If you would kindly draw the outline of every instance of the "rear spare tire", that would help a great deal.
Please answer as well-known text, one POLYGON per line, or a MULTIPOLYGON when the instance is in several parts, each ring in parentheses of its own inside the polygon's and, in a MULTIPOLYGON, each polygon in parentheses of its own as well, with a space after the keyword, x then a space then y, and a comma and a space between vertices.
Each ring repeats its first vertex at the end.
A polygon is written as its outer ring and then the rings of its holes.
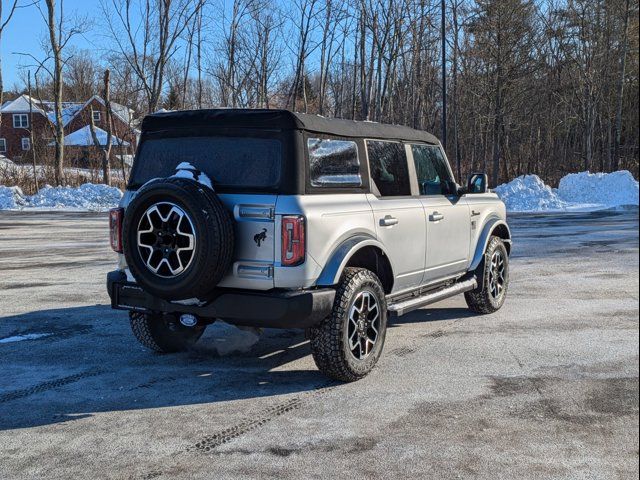
POLYGON ((212 291, 231 266, 234 241, 232 220, 219 198, 207 187, 189 179, 172 177, 148 182, 136 194, 126 209, 123 225, 123 250, 128 267, 140 286, 153 295, 169 300, 179 300, 195 298, 203 299, 212 291))

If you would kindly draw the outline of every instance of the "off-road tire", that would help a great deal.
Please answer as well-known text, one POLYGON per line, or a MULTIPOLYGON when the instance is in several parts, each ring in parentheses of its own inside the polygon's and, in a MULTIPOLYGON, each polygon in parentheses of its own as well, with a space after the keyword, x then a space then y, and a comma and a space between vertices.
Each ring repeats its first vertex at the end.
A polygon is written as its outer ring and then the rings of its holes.
POLYGON ((176 316, 171 315, 151 314, 139 312, 130 312, 130 323, 133 333, 136 338, 143 346, 160 353, 173 353, 187 350, 193 346, 203 334, 206 327, 203 325, 197 325, 194 327, 187 327, 181 324, 176 316))
POLYGON ((231 267, 234 244, 234 230, 231 216, 215 193, 207 187, 190 179, 172 177, 150 181, 144 185, 136 194, 126 209, 123 225, 123 251, 128 266, 133 276, 142 288, 155 296, 168 300, 181 300, 193 298, 206 299, 222 278, 231 267), (180 274, 170 278, 158 276, 148 269, 140 254, 137 244, 137 232, 139 223, 147 208, 158 202, 170 202, 181 208, 189 217, 193 225, 195 236, 195 250, 189 266, 180 274))
POLYGON ((373 368, 381 355, 385 338, 387 323, 387 308, 384 290, 380 281, 374 273, 366 269, 349 267, 345 269, 337 289, 332 313, 316 326, 312 327, 308 330, 313 358, 319 370, 330 378, 345 382, 355 381, 367 375, 373 368), (348 318, 349 312, 359 293, 365 291, 374 293, 380 309, 380 319, 378 337, 369 355, 361 360, 355 358, 350 351, 347 339, 348 318))
POLYGON ((477 288, 465 293, 465 299, 469 309, 476 313, 483 314, 488 314, 493 313, 500 309, 505 301, 509 284, 509 259, 506 247, 502 239, 496 236, 492 236, 489 241, 483 259, 480 264, 475 270, 476 276, 479 280, 479 284, 477 288), (492 295, 490 289, 491 258, 498 249, 504 260, 504 286, 501 294, 497 299, 492 295))

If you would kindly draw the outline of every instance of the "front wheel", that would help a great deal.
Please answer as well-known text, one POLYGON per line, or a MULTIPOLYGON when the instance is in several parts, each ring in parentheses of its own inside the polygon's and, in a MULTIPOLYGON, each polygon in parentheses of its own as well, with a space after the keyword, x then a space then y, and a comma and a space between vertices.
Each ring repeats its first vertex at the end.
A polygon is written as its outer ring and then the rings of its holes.
POLYGON ((314 361, 321 372, 334 379, 347 382, 355 381, 365 376, 372 370, 381 354, 385 338, 387 323, 387 308, 384 290, 377 276, 369 270, 349 267, 345 269, 337 289, 332 313, 319 324, 309 329, 310 342, 314 361))
POLYGON ((502 239, 496 236, 492 236, 487 246, 484 258, 476 270, 476 274, 480 281, 480 283, 476 289, 465 293, 465 299, 468 306, 471 310, 477 313, 486 314, 492 313, 500 309, 505 301, 509 283, 509 263, 508 252, 502 239))
POLYGON ((138 312, 130 312, 130 323, 132 331, 137 340, 144 346, 152 350, 163 353, 172 353, 186 350, 193 346, 203 334, 206 327, 203 325, 197 325, 193 327, 187 327, 181 324, 176 315, 170 315, 154 314, 138 312))

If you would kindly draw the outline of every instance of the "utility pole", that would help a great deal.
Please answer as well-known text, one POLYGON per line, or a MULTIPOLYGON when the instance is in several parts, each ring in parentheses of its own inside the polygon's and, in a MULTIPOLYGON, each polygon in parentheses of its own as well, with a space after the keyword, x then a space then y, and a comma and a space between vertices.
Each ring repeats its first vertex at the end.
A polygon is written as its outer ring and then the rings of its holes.
POLYGON ((446 77, 446 28, 445 22, 446 0, 441 0, 441 35, 442 67, 442 124, 441 131, 442 129, 441 138, 442 144, 446 153, 447 141, 447 100, 446 77))
POLYGON ((30 143, 30 147, 32 154, 32 161, 34 181, 35 193, 37 194, 39 191, 37 176, 36 157, 34 142, 33 125, 33 101, 31 87, 31 70, 28 73, 28 85, 29 107, 29 127, 30 143))

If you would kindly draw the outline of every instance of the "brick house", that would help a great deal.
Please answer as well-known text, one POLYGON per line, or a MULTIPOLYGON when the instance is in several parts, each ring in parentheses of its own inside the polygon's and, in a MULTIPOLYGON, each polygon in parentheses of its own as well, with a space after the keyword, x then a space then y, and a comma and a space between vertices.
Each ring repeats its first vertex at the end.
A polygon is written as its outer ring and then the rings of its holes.
MULTIPOLYGON (((33 127, 34 141, 42 146, 36 149, 39 155, 51 156, 53 152, 51 145, 54 135, 55 115, 53 102, 36 100, 24 94, 14 100, 5 102, 0 109, 2 120, 0 127, 0 154, 17 162, 30 160, 26 154, 31 150, 30 131, 33 127), (31 101, 33 110, 32 121, 29 113, 31 101)), ((85 102, 63 102, 63 121, 65 137, 88 126, 92 115, 95 126, 99 129, 106 130, 106 108, 102 98, 96 95, 85 102)), ((125 106, 111 102, 113 117, 113 134, 117 142, 116 149, 119 154, 133 153, 137 144, 138 131, 133 125, 133 111, 125 106)), ((72 162, 79 154, 83 155, 91 145, 73 145, 65 149, 66 155, 72 162), (78 147, 84 147, 83 151, 79 153, 78 147)))

